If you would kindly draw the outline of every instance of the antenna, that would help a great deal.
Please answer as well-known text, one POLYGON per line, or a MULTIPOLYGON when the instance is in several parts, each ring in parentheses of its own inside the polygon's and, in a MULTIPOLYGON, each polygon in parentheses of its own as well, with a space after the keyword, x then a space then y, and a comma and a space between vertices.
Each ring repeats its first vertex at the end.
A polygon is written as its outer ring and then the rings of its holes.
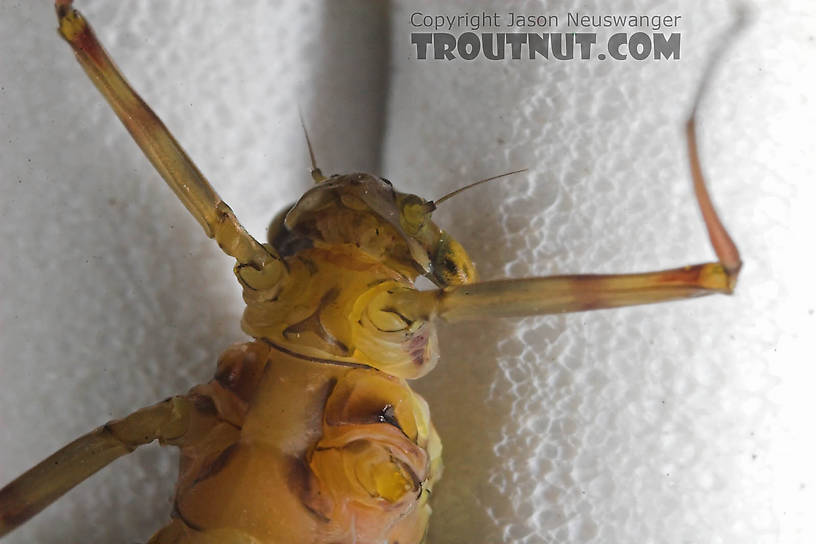
POLYGON ((303 130, 307 145, 312 168, 311 171, 311 176, 316 183, 324 182, 327 179, 322 172, 317 166, 313 149, 303 117, 302 112, 298 110, 301 125, 303 130))
POLYGON ((518 173, 527 172, 527 168, 517 170, 505 173, 484 179, 475 182, 455 190, 433 201, 428 201, 425 205, 430 213, 433 211, 443 202, 462 192, 488 182, 507 177, 518 173))

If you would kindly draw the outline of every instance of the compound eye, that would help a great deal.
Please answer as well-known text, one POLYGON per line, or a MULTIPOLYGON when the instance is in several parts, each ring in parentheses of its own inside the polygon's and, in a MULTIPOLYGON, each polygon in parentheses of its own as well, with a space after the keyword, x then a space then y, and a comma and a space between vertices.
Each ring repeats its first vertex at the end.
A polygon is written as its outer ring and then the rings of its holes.
POLYGON ((275 241, 280 237, 281 233, 285 233, 286 231, 284 224, 285 217, 295 204, 293 203, 285 207, 276 214, 271 221, 267 229, 267 240, 271 245, 276 246, 275 241))
POLYGON ((266 239, 271 245, 277 249, 280 244, 282 239, 289 231, 284 224, 286 216, 295 205, 294 201, 291 205, 286 206, 273 217, 266 230, 266 239))
POLYGON ((402 199, 401 206, 400 222, 402 227, 406 233, 412 236, 416 236, 426 224, 430 217, 430 213, 428 203, 415 195, 404 195, 402 199))

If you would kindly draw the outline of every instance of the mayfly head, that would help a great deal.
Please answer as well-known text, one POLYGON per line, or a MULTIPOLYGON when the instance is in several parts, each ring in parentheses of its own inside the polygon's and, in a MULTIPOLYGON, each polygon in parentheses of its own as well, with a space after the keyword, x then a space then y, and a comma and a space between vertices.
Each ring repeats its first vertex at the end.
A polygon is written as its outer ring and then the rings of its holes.
POLYGON ((278 290, 268 293, 245 290, 244 297, 247 304, 242 325, 246 332, 283 349, 322 361, 363 364, 402 378, 417 378, 429 372, 437 362, 436 334, 431 312, 412 303, 411 295, 436 291, 417 291, 412 283, 419 276, 424 276, 440 287, 455 287, 475 283, 476 275, 472 261, 463 247, 432 220, 431 216, 438 204, 467 188, 502 176, 480 181, 431 202, 411 193, 397 192, 388 180, 367 174, 357 173, 322 178, 295 203, 278 214, 269 227, 268 238, 276 253, 285 259, 290 272, 278 290))
POLYGON ((293 255, 306 248, 348 245, 354 246, 412 279, 421 274, 439 286, 460 285, 475 282, 476 276, 472 261, 463 247, 445 231, 437 226, 431 219, 435 204, 416 195, 396 191, 388 180, 367 174, 356 173, 330 177, 307 191, 294 205, 283 210, 271 222, 268 232, 268 240, 283 257, 293 255))

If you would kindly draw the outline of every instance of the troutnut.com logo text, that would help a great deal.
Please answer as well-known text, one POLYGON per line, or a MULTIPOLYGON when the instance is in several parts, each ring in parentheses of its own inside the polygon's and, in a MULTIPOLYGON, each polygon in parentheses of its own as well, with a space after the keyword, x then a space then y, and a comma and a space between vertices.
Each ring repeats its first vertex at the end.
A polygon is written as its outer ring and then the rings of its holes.
POLYGON ((677 31, 682 15, 585 14, 580 12, 569 12, 563 15, 509 13, 502 15, 496 12, 466 13, 450 15, 433 14, 416 11, 410 14, 411 40, 416 60, 473 60, 479 58, 494 60, 546 59, 563 60, 583 59, 646 60, 680 59, 681 34, 677 31), (604 35, 589 31, 603 29, 604 35))

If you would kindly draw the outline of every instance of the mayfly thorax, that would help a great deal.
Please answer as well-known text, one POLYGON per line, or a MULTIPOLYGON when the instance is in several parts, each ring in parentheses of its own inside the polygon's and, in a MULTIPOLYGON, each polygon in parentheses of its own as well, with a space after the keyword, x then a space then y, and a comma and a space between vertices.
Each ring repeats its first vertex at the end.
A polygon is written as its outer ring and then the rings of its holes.
POLYGON ((151 110, 126 83, 70 0, 56 1, 60 32, 89 76, 162 177, 209 236, 235 261, 234 271, 246 304, 241 327, 254 340, 233 346, 220 357, 213 381, 111 422, 74 441, 0 490, 0 536, 14 529, 96 471, 139 446, 154 441, 181 448, 180 472, 170 522, 149 542, 323 542, 418 543, 424 541, 429 521, 431 491, 442 474, 442 448, 426 403, 405 381, 426 375, 437 363, 436 322, 569 312, 643 304, 733 291, 741 263, 738 251, 719 220, 707 193, 697 155, 693 114, 687 125, 688 150, 696 196, 718 261, 653 272, 612 275, 570 275, 480 282, 466 250, 431 218, 442 197, 435 202, 403 191, 384 178, 364 173, 324 176, 312 159, 313 188, 272 220, 265 244, 251 236, 151 110), (421 276, 431 281, 435 288, 419 291, 413 284, 421 276))

